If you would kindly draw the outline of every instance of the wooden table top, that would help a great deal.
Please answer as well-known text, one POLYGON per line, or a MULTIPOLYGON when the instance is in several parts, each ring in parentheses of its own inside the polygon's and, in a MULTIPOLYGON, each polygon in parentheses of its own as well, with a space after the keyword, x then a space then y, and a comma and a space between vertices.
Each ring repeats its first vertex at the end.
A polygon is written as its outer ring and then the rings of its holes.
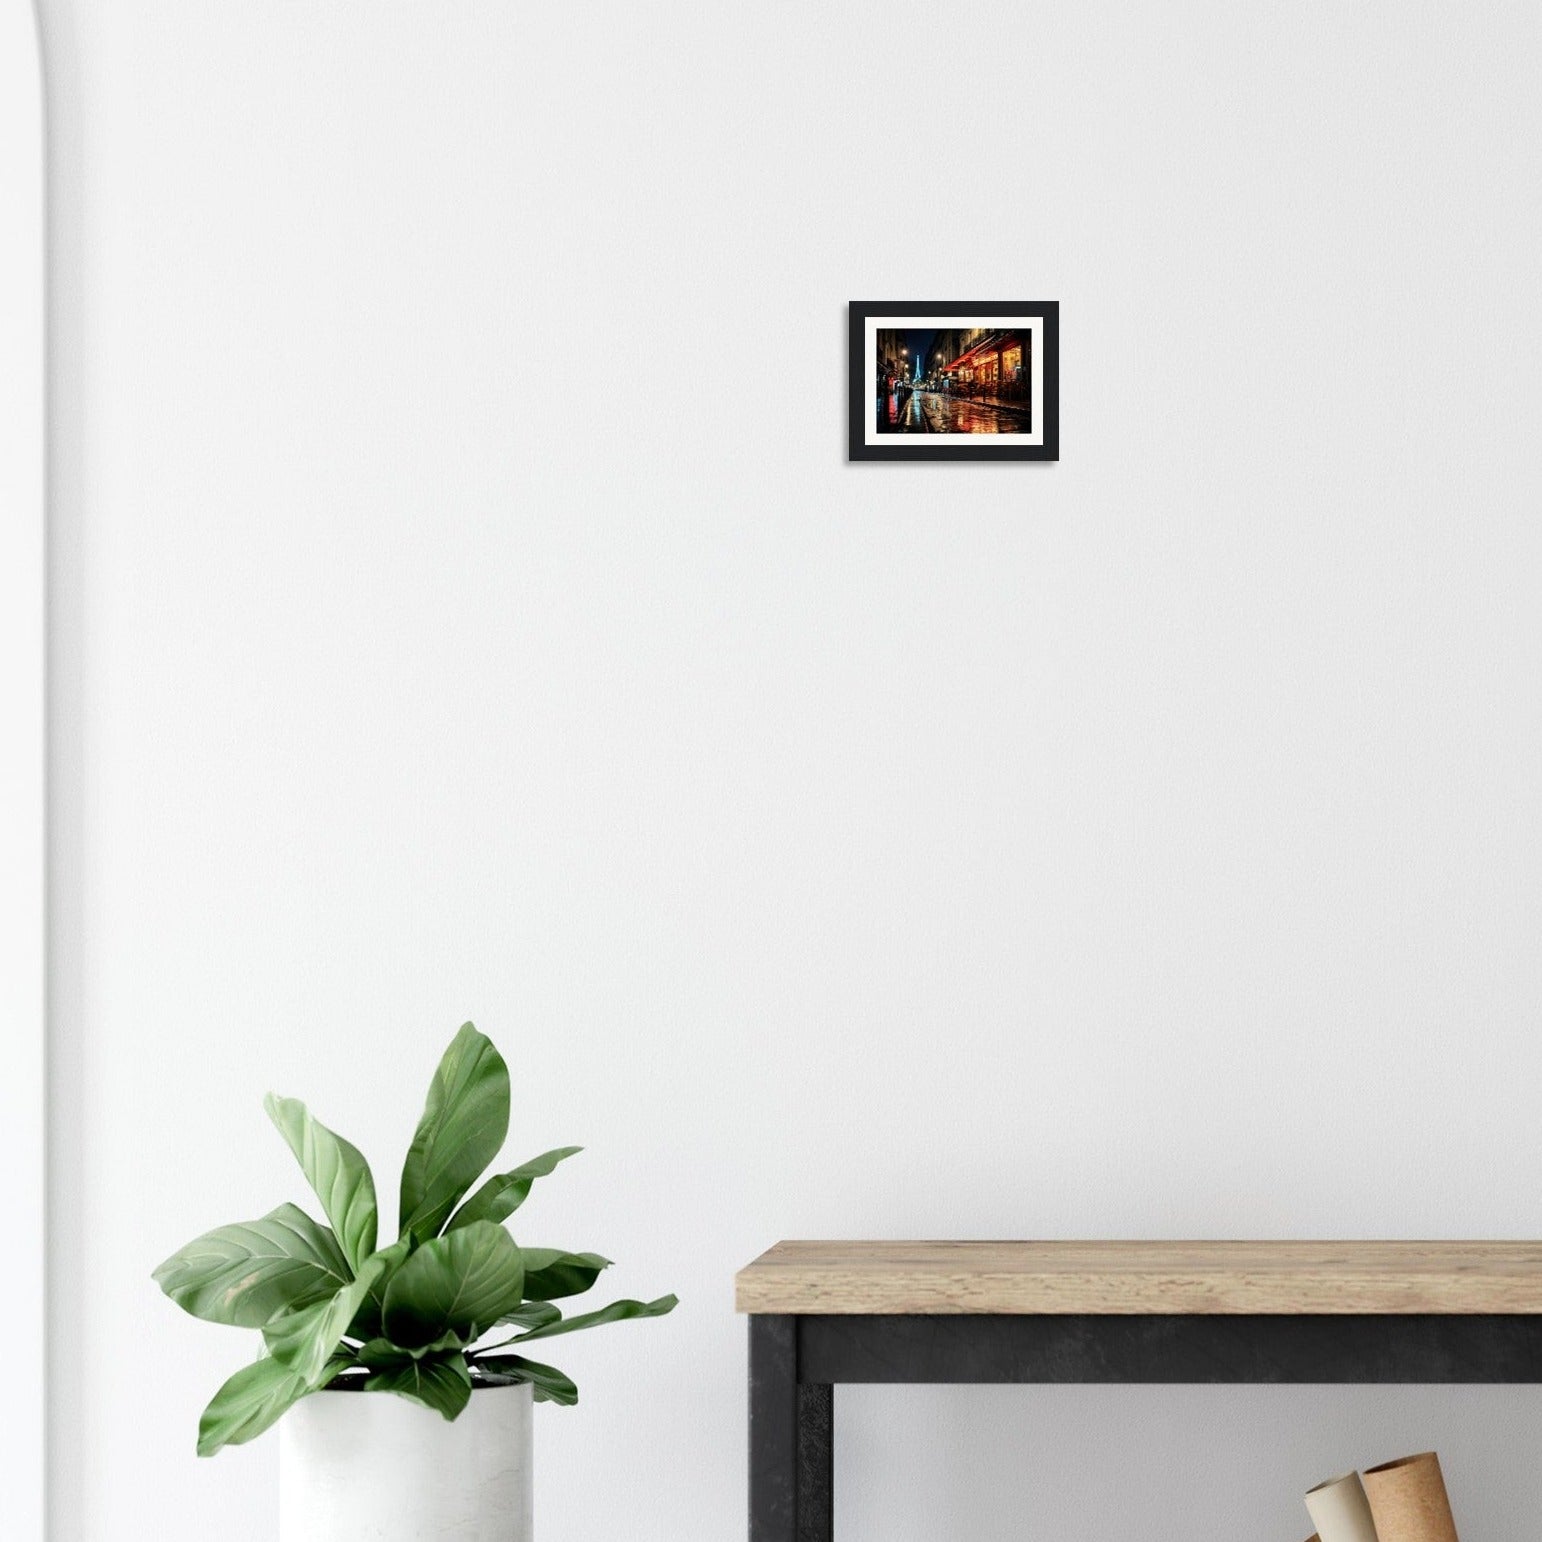
POLYGON ((783 1241, 738 1272, 735 1303, 739 1312, 777 1314, 1405 1314, 1409 1313, 1542 1314, 1542 1242, 1421 1241, 1293 1242, 1257 1241, 783 1241))

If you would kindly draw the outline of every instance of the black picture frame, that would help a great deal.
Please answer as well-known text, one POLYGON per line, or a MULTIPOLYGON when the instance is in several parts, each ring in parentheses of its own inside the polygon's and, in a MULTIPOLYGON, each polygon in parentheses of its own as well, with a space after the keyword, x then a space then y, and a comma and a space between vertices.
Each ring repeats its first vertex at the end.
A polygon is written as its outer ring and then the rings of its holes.
POLYGON ((849 302, 849 429, 848 458, 853 461, 960 461, 1005 460, 1055 461, 1059 459, 1058 370, 1059 358, 1059 304, 1054 301, 1020 302, 854 302, 849 302), (873 443, 868 431, 879 410, 878 392, 869 398, 865 352, 868 321, 885 317, 966 319, 977 325, 997 317, 1019 324, 1023 318, 1042 318, 1042 401, 1032 415, 1042 428, 1039 443, 1001 442, 992 433, 902 433, 885 430, 882 442, 873 443))

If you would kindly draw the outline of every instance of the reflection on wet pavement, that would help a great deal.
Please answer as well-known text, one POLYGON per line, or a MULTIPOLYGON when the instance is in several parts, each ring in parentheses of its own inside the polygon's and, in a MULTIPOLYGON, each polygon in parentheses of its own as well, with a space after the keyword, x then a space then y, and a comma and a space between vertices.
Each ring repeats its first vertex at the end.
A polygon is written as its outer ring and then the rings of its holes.
POLYGON ((1032 432, 1029 412, 975 401, 949 393, 919 390, 901 398, 897 393, 888 397, 881 410, 879 428, 880 432, 905 433, 994 434, 1032 432))

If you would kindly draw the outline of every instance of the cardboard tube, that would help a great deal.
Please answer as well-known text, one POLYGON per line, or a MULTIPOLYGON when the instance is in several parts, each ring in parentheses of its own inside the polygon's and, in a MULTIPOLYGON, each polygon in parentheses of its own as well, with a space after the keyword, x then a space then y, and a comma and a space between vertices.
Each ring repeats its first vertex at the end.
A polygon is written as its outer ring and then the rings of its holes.
POLYGON ((1363 1474, 1363 1483, 1380 1542, 1459 1542, 1437 1453, 1426 1452, 1373 1467, 1363 1474))
POLYGON ((1377 1533, 1359 1473, 1351 1472, 1319 1485, 1306 1494, 1305 1502, 1322 1542, 1378 1542, 1377 1533))

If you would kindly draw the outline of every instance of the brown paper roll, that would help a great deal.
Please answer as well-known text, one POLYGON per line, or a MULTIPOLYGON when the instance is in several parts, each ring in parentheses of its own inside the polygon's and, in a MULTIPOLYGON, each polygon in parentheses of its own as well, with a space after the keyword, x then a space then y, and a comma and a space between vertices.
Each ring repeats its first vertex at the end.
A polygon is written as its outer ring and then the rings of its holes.
POLYGON ((1437 1453, 1426 1452, 1377 1466, 1363 1473, 1363 1483, 1380 1542, 1459 1542, 1437 1453))

